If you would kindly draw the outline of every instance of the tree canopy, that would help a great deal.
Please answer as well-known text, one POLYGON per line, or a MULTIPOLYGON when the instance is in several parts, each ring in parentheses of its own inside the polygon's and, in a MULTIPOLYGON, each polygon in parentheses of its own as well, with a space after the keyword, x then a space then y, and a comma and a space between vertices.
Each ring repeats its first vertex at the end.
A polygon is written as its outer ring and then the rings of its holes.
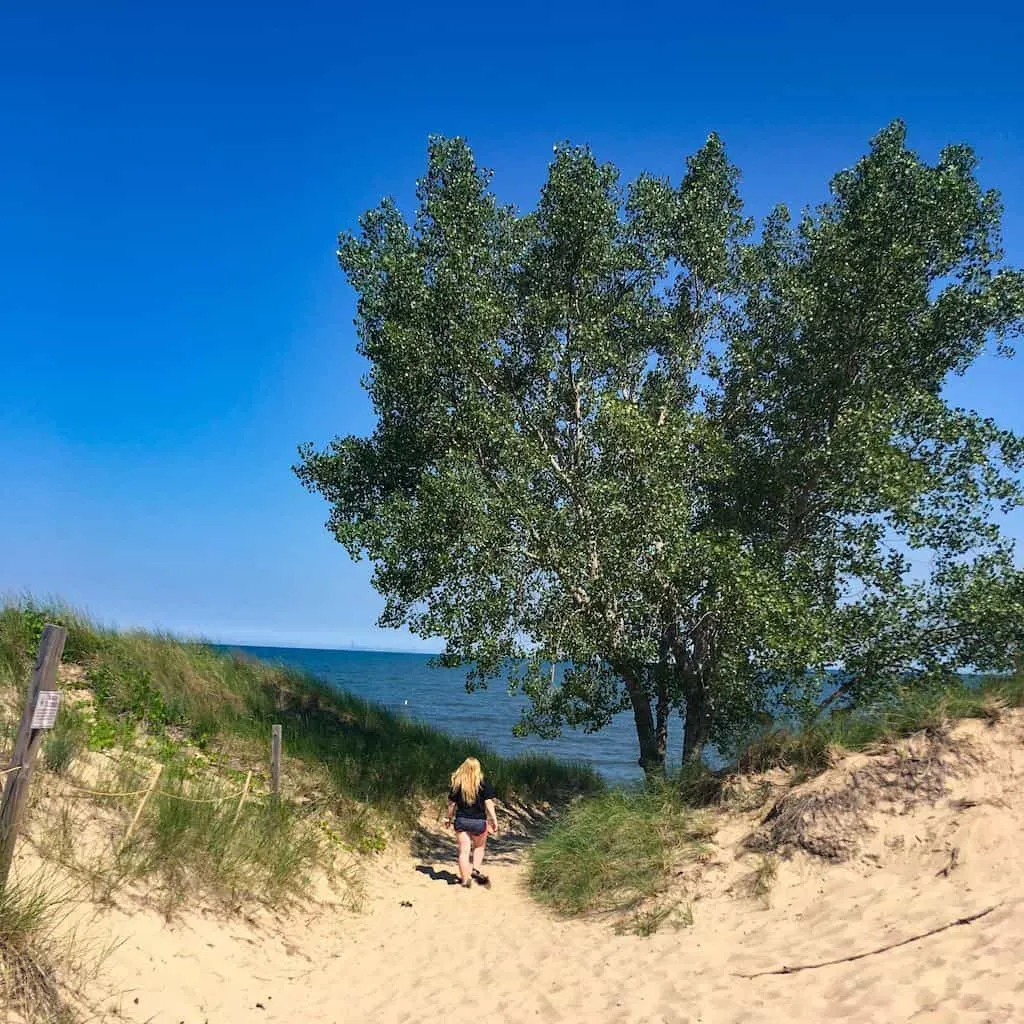
POLYGON ((471 687, 507 671, 528 698, 520 729, 552 735, 567 723, 598 731, 620 710, 632 710, 644 768, 663 768, 670 720, 682 715, 685 758, 698 757, 707 742, 727 743, 778 702, 803 700, 835 665, 845 670, 837 704, 871 701, 912 677, 921 686, 968 666, 1001 670, 1019 653, 1024 625, 1024 583, 998 515, 1022 503, 1023 440, 983 415, 948 404, 943 384, 992 347, 1006 354, 1024 324, 1024 273, 1002 265, 999 196, 979 186, 971 149, 950 145, 932 165, 909 150, 899 121, 877 135, 859 163, 831 179, 829 201, 795 219, 779 206, 758 227, 744 215, 738 173, 715 135, 689 159, 679 183, 645 174, 629 184, 585 147, 558 147, 535 210, 524 214, 498 202, 465 140, 433 138, 411 223, 390 199, 364 215, 358 232, 340 236, 338 259, 358 297, 357 324, 377 423, 372 435, 301 446, 297 474, 331 504, 329 528, 354 558, 372 559, 375 586, 387 602, 380 622, 446 641, 446 663, 468 666, 471 687))

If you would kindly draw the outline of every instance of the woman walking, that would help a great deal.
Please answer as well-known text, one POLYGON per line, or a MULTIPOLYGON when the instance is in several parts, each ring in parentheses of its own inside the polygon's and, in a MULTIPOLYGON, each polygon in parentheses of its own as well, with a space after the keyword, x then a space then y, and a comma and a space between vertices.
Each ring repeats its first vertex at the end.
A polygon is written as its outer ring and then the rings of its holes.
POLYGON ((480 763, 475 757, 469 757, 452 773, 447 815, 446 826, 454 826, 458 844, 458 860, 460 883, 463 887, 470 888, 473 880, 489 888, 489 879, 481 872, 488 834, 497 833, 497 821, 494 802, 496 793, 484 776, 480 763))

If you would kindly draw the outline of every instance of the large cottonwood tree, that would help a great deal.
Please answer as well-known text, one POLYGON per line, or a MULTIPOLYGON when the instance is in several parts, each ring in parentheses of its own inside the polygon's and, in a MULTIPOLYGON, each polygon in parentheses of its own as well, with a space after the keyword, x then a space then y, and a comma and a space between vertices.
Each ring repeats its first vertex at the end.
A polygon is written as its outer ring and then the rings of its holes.
POLYGON ((682 714, 685 759, 730 736, 837 664, 847 669, 840 703, 873 700, 912 674, 924 685, 964 667, 1005 668, 1021 644, 1024 586, 996 516, 1021 502, 1022 440, 985 417, 947 404, 942 385, 990 347, 1005 349, 1024 324, 1024 274, 1001 267, 999 198, 979 188, 971 150, 952 145, 931 165, 907 149, 902 123, 878 134, 860 163, 832 179, 829 202, 795 221, 780 207, 755 232, 738 195, 738 174, 715 135, 690 159, 679 184, 646 175, 624 188, 615 169, 584 148, 558 148, 535 210, 523 215, 497 201, 464 140, 434 138, 411 224, 391 200, 364 215, 359 233, 341 235, 338 257, 358 297, 358 327, 377 424, 372 435, 301 447, 298 476, 332 505, 329 527, 352 556, 372 559, 375 585, 387 601, 381 622, 445 640, 448 663, 471 665, 471 686, 508 669, 529 699, 521 728, 551 735, 567 722, 597 731, 619 710, 632 709, 644 768, 662 769, 672 714, 682 714))

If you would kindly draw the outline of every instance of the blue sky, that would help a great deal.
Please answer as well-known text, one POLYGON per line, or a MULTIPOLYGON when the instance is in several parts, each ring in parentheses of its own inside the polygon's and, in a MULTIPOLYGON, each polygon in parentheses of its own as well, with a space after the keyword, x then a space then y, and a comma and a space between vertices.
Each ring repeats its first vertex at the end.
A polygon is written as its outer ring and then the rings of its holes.
MULTIPOLYGON (((1024 120, 1021 16, 1006 2, 977 7, 901 4, 649 5, 600 8, 593 4, 440 5, 65 3, 36 0, 0 12, 0 349, 0 592, 60 596, 110 624, 163 628, 233 642, 401 648, 420 646, 416 639, 374 628, 379 607, 366 564, 353 565, 323 529, 326 507, 303 491, 290 471, 297 443, 371 428, 370 410, 357 382, 365 368, 354 353, 353 298, 335 264, 335 235, 388 192, 408 204, 430 132, 466 135, 505 199, 531 206, 556 141, 584 142, 632 176, 642 169, 678 176, 684 159, 715 129, 744 173, 743 192, 754 215, 783 200, 796 208, 823 199, 829 176, 861 155, 870 136, 897 115, 908 122, 911 144, 930 158, 947 141, 969 141, 981 155, 981 179, 1004 194, 1007 259, 1024 265, 1024 120)), ((1024 431, 1022 361, 985 361, 951 389, 955 398, 1024 431)))

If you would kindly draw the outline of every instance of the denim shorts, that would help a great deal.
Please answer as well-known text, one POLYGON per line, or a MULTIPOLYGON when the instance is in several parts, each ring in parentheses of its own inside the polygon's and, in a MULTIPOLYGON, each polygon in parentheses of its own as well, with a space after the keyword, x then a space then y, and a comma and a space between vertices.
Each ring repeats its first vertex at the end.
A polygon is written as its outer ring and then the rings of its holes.
POLYGON ((480 835, 486 832, 486 820, 456 816, 454 826, 456 832, 466 832, 475 835, 480 835))

